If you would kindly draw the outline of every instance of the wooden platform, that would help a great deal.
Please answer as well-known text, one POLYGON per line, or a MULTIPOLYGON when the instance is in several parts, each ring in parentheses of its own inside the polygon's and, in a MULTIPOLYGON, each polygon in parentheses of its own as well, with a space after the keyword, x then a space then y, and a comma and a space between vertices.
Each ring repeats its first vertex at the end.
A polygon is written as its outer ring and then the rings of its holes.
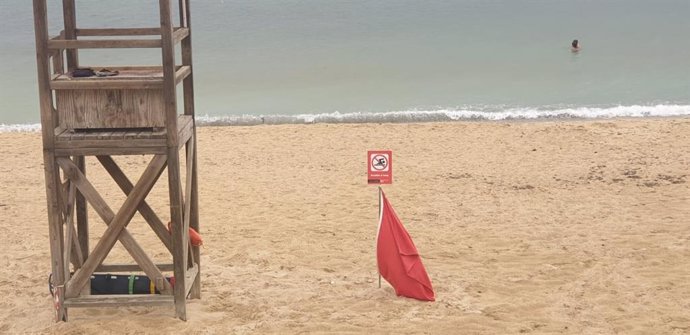
MULTIPOLYGON (((55 156, 82 156, 97 155, 162 154, 167 154, 167 141, 165 129, 118 129, 73 131, 57 128, 55 135, 55 156)), ((180 147, 187 143, 193 132, 193 117, 189 115, 179 115, 178 120, 178 134, 180 147)))
MULTIPOLYGON (((50 82, 50 88, 56 90, 97 89, 162 89, 164 80, 163 67, 148 66, 142 66, 138 67, 132 66, 127 67, 115 66, 87 66, 95 71, 106 69, 113 71, 119 71, 119 75, 107 77, 73 77, 69 72, 53 75, 50 82)), ((190 66, 176 66, 175 77, 175 84, 182 82, 191 72, 190 66)))

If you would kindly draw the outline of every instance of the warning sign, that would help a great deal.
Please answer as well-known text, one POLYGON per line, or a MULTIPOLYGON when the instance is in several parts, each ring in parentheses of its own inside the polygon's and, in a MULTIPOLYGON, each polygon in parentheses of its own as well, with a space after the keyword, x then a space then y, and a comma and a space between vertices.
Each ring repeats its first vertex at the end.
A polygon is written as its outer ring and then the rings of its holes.
POLYGON ((367 152, 368 168, 368 184, 392 184, 392 151, 373 150, 367 152))

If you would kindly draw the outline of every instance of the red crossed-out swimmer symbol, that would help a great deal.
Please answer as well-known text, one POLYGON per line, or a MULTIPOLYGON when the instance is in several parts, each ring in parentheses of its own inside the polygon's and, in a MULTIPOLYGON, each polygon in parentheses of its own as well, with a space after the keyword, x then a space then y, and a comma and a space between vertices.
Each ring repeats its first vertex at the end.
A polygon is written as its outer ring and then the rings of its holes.
POLYGON ((388 160, 386 156, 382 155, 375 155, 372 159, 372 168, 378 171, 381 171, 386 169, 388 165, 388 160))

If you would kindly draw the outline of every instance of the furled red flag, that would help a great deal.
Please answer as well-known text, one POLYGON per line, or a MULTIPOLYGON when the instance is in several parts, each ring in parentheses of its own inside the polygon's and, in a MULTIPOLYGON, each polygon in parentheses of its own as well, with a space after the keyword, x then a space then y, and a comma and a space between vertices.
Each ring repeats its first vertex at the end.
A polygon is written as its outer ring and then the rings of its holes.
POLYGON ((429 278, 416 248, 411 238, 380 188, 380 206, 381 206, 377 239, 377 261, 380 275, 392 285, 398 296, 404 296, 425 301, 435 301, 434 292, 429 278))

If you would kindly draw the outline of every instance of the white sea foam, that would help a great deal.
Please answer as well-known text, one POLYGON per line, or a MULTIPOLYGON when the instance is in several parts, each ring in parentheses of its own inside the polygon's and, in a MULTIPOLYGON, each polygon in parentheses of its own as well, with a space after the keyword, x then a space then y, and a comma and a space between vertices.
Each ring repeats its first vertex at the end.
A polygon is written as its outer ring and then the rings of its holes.
MULTIPOLYGON (((341 113, 337 112, 316 114, 280 115, 255 115, 197 116, 197 124, 201 126, 234 126, 268 124, 302 124, 325 123, 395 123, 459 121, 465 120, 478 121, 522 120, 557 119, 577 119, 658 117, 681 116, 690 116, 690 105, 633 105, 631 106, 596 107, 538 108, 505 108, 491 107, 450 109, 398 111, 375 113, 362 112, 352 113, 341 113)), ((0 133, 11 132, 35 132, 41 129, 40 124, 0 124, 0 133)))
POLYGON ((397 111, 378 113, 359 112, 355 113, 341 113, 337 112, 320 114, 276 115, 202 116, 197 118, 197 124, 202 125, 247 125, 270 124, 301 124, 324 123, 393 123, 473 120, 480 121, 556 119, 579 118, 583 119, 633 117, 661 117, 690 115, 690 105, 655 105, 651 106, 634 105, 630 106, 598 107, 574 107, 550 109, 542 108, 513 108, 499 109, 494 107, 427 110, 397 111))
POLYGON ((41 130, 41 125, 39 124, 0 124, 0 133, 15 132, 37 132, 41 130))

